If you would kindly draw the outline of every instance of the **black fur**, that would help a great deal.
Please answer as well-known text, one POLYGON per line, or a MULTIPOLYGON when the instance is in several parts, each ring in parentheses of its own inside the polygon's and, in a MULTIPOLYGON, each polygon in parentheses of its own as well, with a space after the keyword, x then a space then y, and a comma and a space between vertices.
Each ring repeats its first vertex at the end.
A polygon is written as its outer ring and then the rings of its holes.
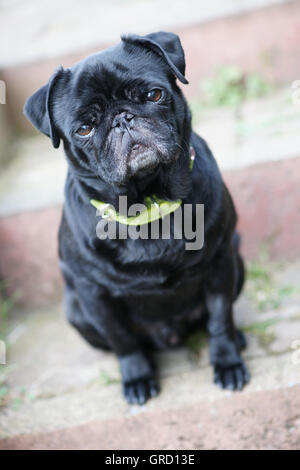
POLYGON ((243 282, 243 263, 238 251, 238 239, 235 234, 236 214, 231 197, 223 182, 216 163, 205 141, 191 131, 191 116, 186 102, 176 82, 176 77, 186 84, 184 54, 178 37, 170 33, 155 33, 144 37, 127 36, 116 46, 91 56, 66 70, 60 69, 49 82, 32 96, 25 105, 25 114, 40 131, 50 136, 56 148, 62 139, 69 166, 65 190, 65 203, 59 234, 61 268, 65 281, 65 305, 68 319, 89 343, 96 347, 114 350, 120 360, 124 394, 130 403, 141 403, 158 392, 153 364, 148 354, 150 349, 172 347, 182 343, 187 334, 200 324, 201 319, 206 318, 210 339, 210 358, 215 370, 215 382, 223 388, 241 389, 248 380, 248 374, 240 356, 240 349, 245 346, 243 337, 233 326, 232 305, 241 290, 243 282), (95 198, 112 204, 118 209, 118 195, 127 195, 129 204, 144 201, 145 197, 154 194, 163 199, 173 200, 180 199, 185 203, 205 204, 205 242, 202 250, 190 251, 185 250, 185 240, 172 239, 144 240, 99 240, 96 235, 97 216, 89 200, 95 198), (155 87, 163 91, 160 102, 147 101, 146 93, 155 87), (80 137, 76 131, 83 125, 92 125, 93 131, 89 137, 80 137), (189 145, 194 147, 196 155, 193 171, 189 170, 189 145), (137 152, 133 148, 134 144, 139 144, 137 152))

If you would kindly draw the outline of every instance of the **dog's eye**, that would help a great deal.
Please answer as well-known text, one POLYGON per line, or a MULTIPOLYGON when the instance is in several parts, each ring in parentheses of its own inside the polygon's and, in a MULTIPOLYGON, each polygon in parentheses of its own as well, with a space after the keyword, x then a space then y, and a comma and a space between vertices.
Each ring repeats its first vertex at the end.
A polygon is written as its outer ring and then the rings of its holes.
POLYGON ((147 100, 149 101, 156 102, 160 100, 162 96, 162 90, 158 89, 153 89, 147 93, 147 100))
POLYGON ((93 128, 92 126, 88 125, 84 125, 82 126, 78 129, 76 133, 81 136, 87 136, 92 132, 93 128))

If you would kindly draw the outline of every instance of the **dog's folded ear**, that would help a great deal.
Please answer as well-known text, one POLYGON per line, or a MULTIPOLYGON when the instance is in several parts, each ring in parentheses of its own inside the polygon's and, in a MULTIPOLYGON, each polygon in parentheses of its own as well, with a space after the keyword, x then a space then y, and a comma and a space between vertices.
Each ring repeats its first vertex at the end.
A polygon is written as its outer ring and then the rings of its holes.
POLYGON ((62 67, 55 72, 46 85, 43 86, 32 95, 26 102, 24 106, 24 114, 39 131, 51 138, 52 143, 55 148, 59 148, 60 140, 59 134, 53 119, 53 94, 58 82, 65 72, 62 67))
POLYGON ((135 35, 121 36, 122 42, 140 45, 155 52, 164 59, 176 77, 184 84, 188 84, 188 82, 184 75, 185 75, 185 61, 184 52, 179 38, 176 34, 168 32, 157 32, 142 36, 135 35))

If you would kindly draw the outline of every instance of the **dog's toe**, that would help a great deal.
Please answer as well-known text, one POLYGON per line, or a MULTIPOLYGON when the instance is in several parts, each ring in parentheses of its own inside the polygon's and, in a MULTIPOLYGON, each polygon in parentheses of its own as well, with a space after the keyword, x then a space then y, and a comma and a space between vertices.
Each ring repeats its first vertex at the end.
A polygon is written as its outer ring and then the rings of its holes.
POLYGON ((154 379, 140 379, 127 383, 123 384, 123 389, 124 395, 126 399, 129 404, 137 404, 142 405, 150 398, 154 398, 158 393, 159 389, 157 384, 154 379))
POLYGON ((240 363, 239 365, 232 367, 225 368, 219 366, 215 366, 214 375, 214 383, 223 389, 234 390, 240 390, 250 381, 250 376, 245 365, 240 363))

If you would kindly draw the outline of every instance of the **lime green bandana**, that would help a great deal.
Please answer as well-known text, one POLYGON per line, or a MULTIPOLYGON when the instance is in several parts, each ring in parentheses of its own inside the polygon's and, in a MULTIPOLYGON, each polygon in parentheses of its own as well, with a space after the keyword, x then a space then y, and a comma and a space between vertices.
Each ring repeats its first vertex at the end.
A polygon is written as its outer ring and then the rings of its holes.
MULTIPOLYGON (((173 201, 161 200, 154 195, 150 197, 146 197, 144 201, 145 209, 135 216, 126 217, 126 216, 119 213, 109 204, 104 202, 93 199, 90 202, 100 213, 103 218, 110 221, 115 221, 125 225, 131 225, 138 226, 150 223, 166 216, 174 212, 182 204, 182 200, 173 201)), ((190 147, 190 171, 192 171, 195 157, 195 151, 193 147, 190 147)))

